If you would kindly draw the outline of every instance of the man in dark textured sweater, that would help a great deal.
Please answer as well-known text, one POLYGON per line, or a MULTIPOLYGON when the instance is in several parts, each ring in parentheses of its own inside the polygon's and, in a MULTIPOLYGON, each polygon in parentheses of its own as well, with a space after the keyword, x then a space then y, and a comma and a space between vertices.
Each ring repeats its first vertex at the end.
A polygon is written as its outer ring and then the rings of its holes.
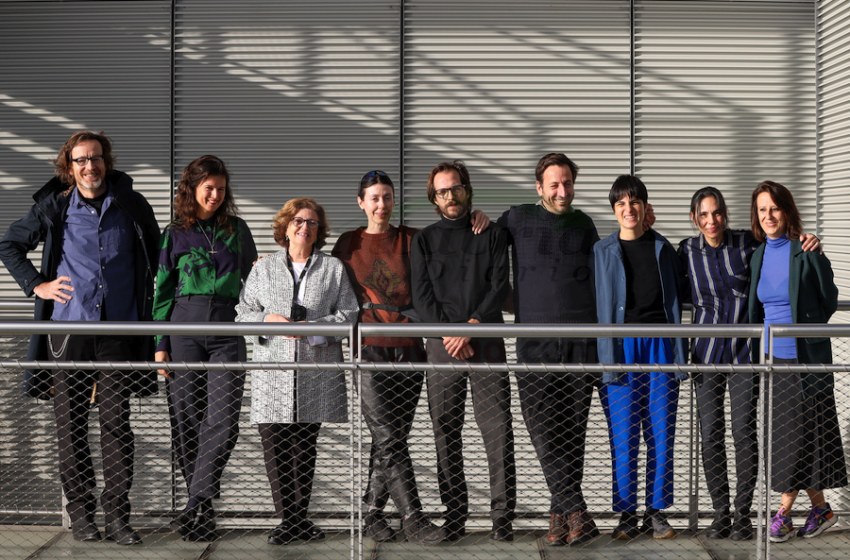
MULTIPOLYGON (((510 207, 497 222, 508 230, 511 245, 515 288, 513 300, 517 323, 596 323, 596 317, 592 246, 600 239, 595 226, 587 215, 571 206, 578 166, 562 153, 552 153, 542 157, 536 166, 536 189, 541 198, 539 203, 510 207)), ((595 537, 600 533, 587 510, 581 487, 583 473, 586 429, 595 379, 592 374, 554 372, 550 373, 516 372, 523 416, 552 496, 548 542, 554 545, 575 544, 595 537)), ((517 343, 518 361, 528 363, 597 363, 596 338, 518 338, 517 343)))
MULTIPOLYGON (((433 169, 428 180, 428 198, 437 208, 440 220, 419 232, 413 239, 411 251, 411 281, 414 307, 425 323, 502 323, 501 306, 509 292, 506 233, 501 227, 493 226, 474 236, 470 223, 472 188, 467 169, 462 162, 442 163, 433 169)), ((442 504, 446 507, 446 532, 450 541, 465 535, 465 524, 468 512, 468 496, 464 473, 461 434, 464 423, 467 377, 473 393, 474 413, 484 441, 488 462, 491 491, 492 540, 513 540, 512 521, 516 500, 516 482, 509 379, 506 372, 461 372, 430 372, 427 378, 429 406, 434 429, 438 458, 438 478, 442 504)), ((426 347, 429 361, 436 363, 492 362, 505 363, 506 357, 504 341, 500 338, 441 337, 427 340, 426 347)))

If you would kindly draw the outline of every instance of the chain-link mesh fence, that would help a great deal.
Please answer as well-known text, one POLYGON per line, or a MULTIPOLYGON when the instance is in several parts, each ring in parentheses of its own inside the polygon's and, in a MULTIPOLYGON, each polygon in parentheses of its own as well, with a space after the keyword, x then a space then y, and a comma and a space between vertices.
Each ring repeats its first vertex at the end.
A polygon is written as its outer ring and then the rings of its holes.
MULTIPOLYGON (((346 342, 343 361, 335 364, 192 364, 174 367, 171 373, 225 369, 245 377, 237 442, 221 475, 220 496, 211 500, 215 534, 202 535, 203 515, 181 539, 180 521, 190 497, 171 425, 165 378, 155 396, 130 399, 130 420, 135 438, 130 522, 143 543, 122 549, 105 542, 77 542, 63 495, 54 400, 41 401, 19 393, 28 335, 3 334, 1 340, 0 417, 0 558, 99 556, 280 558, 443 557, 710 558, 743 558, 782 552, 790 557, 842 557, 849 546, 840 518, 849 513, 846 488, 827 489, 824 496, 838 522, 814 537, 796 536, 807 524, 811 505, 804 491, 789 512, 794 535, 788 542, 770 543, 772 519, 780 507, 780 494, 754 491, 751 511, 741 513, 739 473, 753 473, 739 465, 746 450, 733 417, 728 386, 721 405, 725 458, 716 458, 711 477, 706 474, 695 380, 659 386, 668 392, 678 384, 678 398, 667 400, 665 412, 676 420, 669 430, 673 452, 653 452, 666 461, 667 475, 647 455, 646 433, 657 447, 661 443, 651 424, 658 416, 639 416, 658 406, 657 387, 634 378, 631 389, 637 396, 625 455, 632 461, 620 466, 618 502, 613 491, 611 436, 623 416, 611 411, 613 393, 607 391, 607 412, 598 386, 591 386, 584 451, 579 450, 582 401, 551 380, 567 378, 573 390, 579 378, 595 379, 604 371, 638 369, 647 380, 657 368, 670 380, 677 370, 728 378, 752 376, 757 425, 749 431, 758 457, 758 428, 772 435, 762 441, 762 457, 773 457, 777 441, 793 441, 804 451, 823 449, 818 457, 845 465, 850 381, 841 366, 792 372, 795 366, 775 365, 776 373, 766 374, 766 366, 602 367, 597 364, 517 364, 514 338, 505 338, 507 362, 465 365, 391 359, 365 361, 356 369, 346 342), (296 376, 334 369, 343 378, 347 422, 323 423, 316 433, 263 434, 250 419, 257 388, 249 371, 258 369, 296 376), (833 377, 834 423, 840 437, 831 448, 813 448, 810 439, 782 436, 778 413, 770 430, 763 406, 789 403, 787 392, 766 400, 771 381, 789 375, 833 377), (533 445, 517 379, 522 376, 544 379, 538 390, 551 391, 549 422, 573 428, 571 433, 547 433, 555 456, 545 457, 546 445, 533 445), (454 396, 453 407, 463 402, 466 413, 449 415, 462 436, 463 448, 453 444, 440 462, 432 412, 446 375, 454 376, 453 391, 466 382, 466 395, 454 396), (707 534, 717 509, 718 463, 725 463, 728 482, 729 523, 745 516, 755 528, 751 540, 714 539, 707 534), (315 469, 305 526, 299 526, 297 503, 305 504, 304 464, 295 448, 310 448, 315 434, 315 469), (396 431, 387 436, 363 399, 382 395, 384 419, 396 431), (646 516, 647 472, 651 496, 663 517, 646 516), (634 535, 622 528, 623 512, 636 514, 634 535), (461 471, 466 481, 466 509, 457 487, 461 471), (577 456, 584 459, 583 475, 567 467, 577 456), (501 391, 492 396, 480 388, 502 383, 501 391), (510 400, 490 406, 480 406, 489 399, 510 400), (412 479, 401 466, 409 456, 412 479), (498 444, 487 449, 483 433, 498 444), (269 453, 269 439, 283 453, 269 453), (583 504, 573 495, 578 483, 583 504), (559 483, 562 497, 552 500, 559 483), (513 456, 504 449, 512 439, 513 456), (640 531, 646 517, 650 532, 640 531), (632 448, 637 438, 636 464, 632 448)), ((88 438, 95 476, 95 499, 105 488, 99 423, 103 405, 95 393, 95 404, 88 409, 88 438)), ((848 334, 839 328, 816 336, 831 336, 835 363, 846 363, 848 334)), ((635 336, 635 328, 598 326, 585 329, 582 336, 635 336)), ((806 433, 829 439, 827 429, 804 415, 806 433)), ((753 484, 775 476, 776 463, 765 461, 753 484)), ((502 326, 499 333, 530 337, 528 325, 502 326)), ((106 530, 102 499, 98 501, 94 521, 102 537, 106 530)), ((735 385, 730 394, 738 404, 742 389, 735 385)), ((486 327, 477 327, 482 335, 494 336, 486 327)), ((563 327, 560 336, 577 336, 563 327)), ((214 327, 195 325, 197 332, 214 327)))

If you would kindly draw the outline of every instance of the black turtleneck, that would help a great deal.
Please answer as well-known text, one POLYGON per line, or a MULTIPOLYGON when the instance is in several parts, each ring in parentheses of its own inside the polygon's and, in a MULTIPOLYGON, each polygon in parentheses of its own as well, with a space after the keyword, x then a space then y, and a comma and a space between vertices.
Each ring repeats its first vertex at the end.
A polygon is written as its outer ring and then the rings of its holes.
POLYGON ((411 251, 411 281, 414 307, 425 323, 465 323, 472 317, 483 323, 503 323, 501 307, 509 291, 506 233, 500 226, 493 224, 485 231, 477 235, 473 234, 469 216, 455 220, 450 220, 443 217, 437 222, 421 230, 413 239, 411 251))

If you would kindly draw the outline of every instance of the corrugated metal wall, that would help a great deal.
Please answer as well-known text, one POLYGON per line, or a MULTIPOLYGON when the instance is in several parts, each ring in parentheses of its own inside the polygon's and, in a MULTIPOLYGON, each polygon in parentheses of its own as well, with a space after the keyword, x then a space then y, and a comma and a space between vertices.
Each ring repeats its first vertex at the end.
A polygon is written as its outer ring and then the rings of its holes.
POLYGON ((848 212, 850 208, 850 4, 840 0, 820 0, 817 8, 818 99, 819 215, 824 240, 840 292, 840 300, 850 298, 850 246, 846 229, 848 212))

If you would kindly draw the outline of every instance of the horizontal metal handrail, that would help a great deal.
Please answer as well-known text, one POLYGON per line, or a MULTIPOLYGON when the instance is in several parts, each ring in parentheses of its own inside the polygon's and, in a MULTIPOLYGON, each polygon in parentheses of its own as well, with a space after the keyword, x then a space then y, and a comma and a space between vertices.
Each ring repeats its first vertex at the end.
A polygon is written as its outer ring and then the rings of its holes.
POLYGON ((517 338, 532 337, 585 338, 590 337, 637 337, 648 336, 685 338, 700 337, 723 338, 759 338, 764 332, 762 325, 739 324, 735 325, 642 324, 599 324, 595 323, 581 324, 461 324, 406 324, 360 323, 357 328, 362 336, 393 336, 397 337, 414 336, 435 337, 452 336, 499 337, 517 338))
POLYGON ((230 336, 255 336, 259 335, 274 336, 311 336, 344 337, 350 336, 352 325, 347 323, 234 323, 190 323, 163 321, 145 321, 123 322, 99 321, 39 321, 37 322, 0 322, 0 334, 28 335, 35 334, 66 334, 161 335, 207 335, 230 336))

